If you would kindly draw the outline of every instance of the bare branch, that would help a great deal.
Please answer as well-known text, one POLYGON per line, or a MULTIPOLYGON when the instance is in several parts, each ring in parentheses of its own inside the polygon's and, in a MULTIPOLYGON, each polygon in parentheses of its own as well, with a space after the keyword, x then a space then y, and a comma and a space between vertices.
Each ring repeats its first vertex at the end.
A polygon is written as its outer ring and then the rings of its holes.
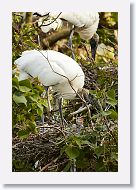
POLYGON ((45 165, 45 166, 40 169, 40 172, 42 172, 47 169, 50 165, 54 164, 59 158, 58 156, 57 158, 56 158, 49 163, 45 165))
POLYGON ((57 14, 57 18, 56 16, 53 21, 47 24, 43 24, 43 22, 45 21, 44 19, 42 23, 39 27, 43 26, 47 26, 52 24, 53 23, 58 19, 62 12, 60 12, 58 16, 57 14))
POLYGON ((65 134, 62 130, 57 127, 53 126, 54 127, 50 127, 48 126, 47 128, 44 124, 44 126, 35 127, 37 128, 41 128, 54 129, 59 130, 57 131, 61 132, 65 139, 65 134))
POLYGON ((84 111, 93 106, 90 104, 89 103, 88 107, 79 108, 78 110, 69 114, 71 116, 75 115, 84 111))
POLYGON ((63 39, 69 36, 70 34, 70 29, 64 29, 59 32, 55 32, 51 35, 50 35, 42 40, 43 44, 43 49, 46 49, 51 46, 59 40, 63 39))
POLYGON ((26 12, 25 17, 25 23, 27 24, 32 23, 32 12, 26 12))

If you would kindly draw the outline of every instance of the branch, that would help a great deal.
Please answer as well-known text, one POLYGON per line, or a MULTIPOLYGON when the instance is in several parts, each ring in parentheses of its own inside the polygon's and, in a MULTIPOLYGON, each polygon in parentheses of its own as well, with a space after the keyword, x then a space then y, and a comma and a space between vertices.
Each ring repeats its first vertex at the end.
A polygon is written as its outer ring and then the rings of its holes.
POLYGON ((64 137, 65 139, 65 134, 62 130, 57 127, 53 126, 53 127, 48 126, 48 127, 44 125, 45 126, 41 126, 35 127, 39 129, 40 128, 53 129, 55 129, 62 133, 62 134, 64 137))
POLYGON ((58 41, 59 40, 63 39, 69 36, 70 34, 70 29, 65 29, 63 30, 59 31, 61 32, 56 32, 51 35, 47 37, 42 40, 43 45, 43 49, 47 49, 48 48, 58 41))
POLYGON ((54 18, 55 19, 51 22, 47 24, 42 24, 44 23, 44 19, 43 21, 41 25, 40 24, 40 28, 42 26, 46 26, 50 25, 56 21, 58 19, 62 12, 61 12, 56 16, 58 17, 54 18))
POLYGON ((60 158, 58 157, 56 158, 49 163, 45 165, 45 166, 40 169, 40 172, 43 172, 45 170, 51 165, 55 163, 56 163, 56 161, 60 158))
POLYGON ((89 110, 87 109, 93 106, 90 104, 86 107, 80 108, 76 111, 72 113, 69 114, 69 116, 72 116, 82 112, 86 110, 89 110))
POLYGON ((32 12, 26 12, 25 19, 25 23, 27 24, 32 23, 32 12))

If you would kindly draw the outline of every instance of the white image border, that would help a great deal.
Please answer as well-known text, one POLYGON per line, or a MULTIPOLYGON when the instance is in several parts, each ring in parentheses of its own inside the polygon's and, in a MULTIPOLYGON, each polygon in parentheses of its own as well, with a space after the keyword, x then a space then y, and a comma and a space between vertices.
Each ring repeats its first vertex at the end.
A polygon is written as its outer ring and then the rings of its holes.
POLYGON ((69 2, 64 1, 42 0, 38 0, 37 2, 29 0, 25 1, 12 0, 10 3, 5 0, 1 6, 0 11, 0 21, 1 25, 0 46, 1 61, 0 72, 0 85, 1 89, 0 106, 1 106, 0 113, 1 126, 0 139, 0 179, 1 183, 6 184, 130 184, 130 19, 130 4, 128 0, 123 1, 123 0, 118 1, 112 0, 95 0, 95 2, 90 0, 84 0, 84 2, 77 1, 69 2), (119 96, 118 100, 119 106, 118 133, 119 151, 118 149, 119 157, 118 168, 118 172, 48 172, 12 172, 12 81, 11 83, 12 74, 12 12, 24 12, 31 11, 33 12, 44 11, 44 6, 46 10, 75 11, 84 11, 91 10, 101 12, 118 12, 119 24, 119 44, 118 48, 119 52, 118 83, 119 96))

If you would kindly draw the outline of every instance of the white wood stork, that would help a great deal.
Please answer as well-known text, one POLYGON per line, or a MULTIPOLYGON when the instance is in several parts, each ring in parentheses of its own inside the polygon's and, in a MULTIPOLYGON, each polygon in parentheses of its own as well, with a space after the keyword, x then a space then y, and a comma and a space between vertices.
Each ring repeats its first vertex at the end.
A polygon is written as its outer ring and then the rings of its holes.
MULTIPOLYGON (((91 49, 92 53, 92 57, 95 61, 95 57, 97 46, 98 46, 99 38, 98 34, 96 32, 98 27, 99 21, 99 16, 98 12, 95 12, 92 11, 88 12, 49 12, 48 14, 50 18, 54 18, 54 22, 50 22, 50 25, 48 24, 49 22, 47 21, 43 22, 42 30, 43 32, 46 31, 46 32, 51 30, 51 28, 55 29, 61 26, 62 25, 60 19, 66 20, 67 21, 73 25, 74 27, 72 28, 69 40, 69 44, 71 49, 72 49, 72 38, 74 31, 75 30, 78 34, 79 32, 80 37, 85 40, 90 40, 91 49), (57 24, 58 21, 58 26, 56 26, 57 24)), ((41 13, 41 17, 42 15, 47 15, 47 11, 45 14, 41 13)), ((38 16, 40 16, 40 13, 38 13, 38 16)), ((41 22, 41 18, 40 19, 40 24, 41 22)), ((35 12, 34 14, 36 14, 35 12)))
POLYGON ((23 52, 20 58, 18 58, 15 62, 19 71, 19 80, 23 80, 32 77, 38 77, 39 81, 46 87, 50 87, 51 86, 55 93, 56 92, 57 92, 59 103, 59 105, 60 115, 63 122, 62 111, 62 107, 61 101, 62 103, 62 98, 65 99, 74 99, 77 95, 77 94, 81 92, 84 85, 84 79, 85 77, 81 67, 80 67, 78 63, 71 58, 66 55, 56 51, 50 50, 45 51, 33 50, 29 50, 23 52))

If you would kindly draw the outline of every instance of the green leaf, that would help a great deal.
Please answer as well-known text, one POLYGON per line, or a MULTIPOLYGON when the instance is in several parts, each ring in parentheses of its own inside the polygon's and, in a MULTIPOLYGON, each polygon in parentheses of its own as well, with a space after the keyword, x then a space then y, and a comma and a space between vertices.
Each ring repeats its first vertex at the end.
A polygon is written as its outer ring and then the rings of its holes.
POLYGON ((45 100, 41 102, 42 105, 47 108, 48 106, 47 100, 45 100))
POLYGON ((114 107, 115 107, 116 104, 117 106, 117 100, 115 99, 110 99, 106 101, 108 102, 107 103, 114 107))
POLYGON ((108 116, 112 119, 114 119, 114 120, 118 118, 118 113, 112 109, 110 109, 110 110, 102 112, 103 117, 104 116, 108 116))
POLYGON ((71 162, 68 162, 64 169, 63 168, 63 172, 68 172, 71 166, 71 162))
POLYGON ((79 138, 75 138, 75 140, 76 144, 80 147, 78 148, 81 148, 81 139, 79 138))
POLYGON ((83 140, 79 137, 74 139, 76 143, 79 147, 81 150, 81 145, 86 145, 84 144, 89 145, 92 144, 87 140, 83 140))
POLYGON ((37 102, 38 100, 38 95, 32 95, 34 96, 29 96, 29 97, 33 102, 37 102))
POLYGON ((17 121, 19 121, 20 122, 25 120, 25 118, 24 114, 18 114, 16 117, 17 121))
POLYGON ((98 158, 104 153, 104 149, 103 146, 100 146, 95 149, 95 154, 96 154, 98 158))
POLYGON ((27 79, 25 80, 19 81, 19 90, 22 92, 28 92, 32 90, 32 86, 29 80, 27 79))
POLYGON ((15 77, 13 78, 12 79, 12 87, 16 88, 17 90, 19 87, 19 83, 17 78, 15 77))
POLYGON ((13 94, 13 99, 15 103, 20 104, 21 103, 27 105, 27 101, 24 95, 19 92, 17 92, 13 94))
POLYGON ((28 137, 29 135, 29 131, 27 130, 20 130, 18 133, 18 137, 21 137, 19 138, 24 139, 28 137))
POLYGON ((42 116, 43 112, 43 106, 39 103, 37 103, 37 108, 38 106, 37 110, 37 114, 40 116, 42 116))
POLYGON ((115 94, 116 96, 115 92, 116 91, 112 89, 107 92, 107 97, 110 99, 115 99, 115 94))
POLYGON ((37 108, 37 114, 40 116, 42 116, 43 112, 40 108, 37 108))
POLYGON ((35 85, 36 90, 37 90, 41 93, 43 93, 44 89, 42 86, 37 85, 36 87, 35 85))
POLYGON ((29 122, 29 124, 28 128, 29 132, 31 132, 35 133, 36 131, 36 126, 35 122, 29 122))
POLYGON ((32 86, 29 80, 27 79, 19 81, 19 85, 22 86, 24 86, 30 89, 32 89, 32 86))
POLYGON ((88 145, 92 145, 91 144, 88 140, 82 140, 81 142, 82 146, 84 144, 88 145))
POLYGON ((37 105, 40 109, 43 113, 43 106, 39 103, 37 103, 37 105))
POLYGON ((75 159, 79 156, 80 152, 78 148, 72 146, 68 146, 65 150, 65 152, 68 156, 70 159, 75 159))
POLYGON ((60 156, 62 156, 65 151, 65 150, 67 146, 65 144, 60 150, 60 156))
POLYGON ((102 114, 103 116, 107 116, 111 114, 111 111, 109 110, 107 111, 103 111, 102 114))
POLYGON ((110 113, 109 117, 114 120, 118 119, 118 113, 112 109, 111 111, 110 109, 111 115, 110 113))
POLYGON ((19 90, 22 92, 27 92, 31 91, 31 89, 25 86, 19 86, 19 90))

